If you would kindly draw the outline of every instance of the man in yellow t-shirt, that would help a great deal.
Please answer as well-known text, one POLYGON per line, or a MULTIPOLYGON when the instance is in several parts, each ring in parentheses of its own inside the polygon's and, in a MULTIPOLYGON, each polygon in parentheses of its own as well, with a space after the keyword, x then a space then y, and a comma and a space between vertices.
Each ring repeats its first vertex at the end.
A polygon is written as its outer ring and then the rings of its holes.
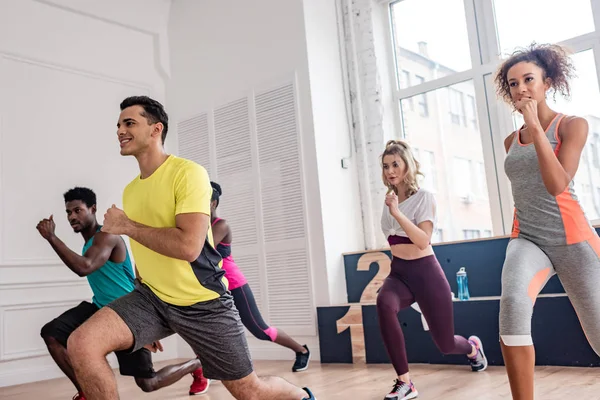
POLYGON ((106 355, 117 350, 136 351, 144 345, 177 333, 191 346, 202 362, 205 378, 220 380, 236 399, 287 400, 315 400, 309 389, 297 387, 278 377, 259 378, 254 371, 243 327, 221 267, 221 257, 214 247, 210 225, 210 203, 212 191, 207 171, 197 163, 165 153, 164 143, 168 129, 168 117, 161 103, 144 96, 134 96, 122 101, 117 133, 122 155, 133 155, 138 161, 140 173, 125 189, 123 197, 124 211, 112 206, 106 213, 102 231, 130 237, 132 251, 140 278, 134 291, 114 301, 97 312, 68 338, 69 355, 77 377, 88 400, 117 399, 118 394, 115 377, 106 361, 106 355))

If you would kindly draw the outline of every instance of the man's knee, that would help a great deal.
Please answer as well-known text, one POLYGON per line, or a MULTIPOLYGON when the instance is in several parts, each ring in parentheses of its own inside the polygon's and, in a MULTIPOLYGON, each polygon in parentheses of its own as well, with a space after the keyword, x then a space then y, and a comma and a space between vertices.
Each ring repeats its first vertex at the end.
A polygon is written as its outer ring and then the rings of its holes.
POLYGON ((68 350, 78 354, 82 353, 93 356, 105 356, 114 351, 127 349, 132 347, 134 343, 133 335, 127 326, 115 312, 107 307, 104 307, 73 332, 69 337, 67 345, 68 350))
POLYGON ((136 376, 135 381, 137 385, 142 391, 147 393, 152 392, 156 390, 156 378, 137 378, 136 376))
POLYGON ((254 372, 249 375, 241 379, 236 380, 232 381, 222 381, 223 384, 232 395, 238 400, 259 400, 262 393, 262 382, 254 372))
POLYGON ((93 349, 93 343, 89 337, 87 336, 85 331, 78 329, 76 329, 69 337, 67 341, 67 351, 69 356, 71 360, 75 360, 80 357, 87 357, 93 349))

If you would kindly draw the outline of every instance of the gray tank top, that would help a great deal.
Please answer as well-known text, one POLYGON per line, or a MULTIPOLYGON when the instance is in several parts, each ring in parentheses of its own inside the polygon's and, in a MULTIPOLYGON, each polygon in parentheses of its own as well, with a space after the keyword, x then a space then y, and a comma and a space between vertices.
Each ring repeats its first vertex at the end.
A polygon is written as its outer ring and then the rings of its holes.
MULTIPOLYGON (((511 183, 515 209, 511 238, 521 237, 529 240, 538 245, 561 245, 577 243, 588 240, 597 234, 585 214, 574 192, 574 183, 572 179, 564 191, 556 197, 551 195, 545 187, 542 177, 536 150, 533 143, 527 144, 520 143, 520 128, 515 134, 504 164, 505 171, 511 183)), ((561 145, 558 128, 565 115, 558 113, 546 130, 546 136, 557 155, 561 145)))

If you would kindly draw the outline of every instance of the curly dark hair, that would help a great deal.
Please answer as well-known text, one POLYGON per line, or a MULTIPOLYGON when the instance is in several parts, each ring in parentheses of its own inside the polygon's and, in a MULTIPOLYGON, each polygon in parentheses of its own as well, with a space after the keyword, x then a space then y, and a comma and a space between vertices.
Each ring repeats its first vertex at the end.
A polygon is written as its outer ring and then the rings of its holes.
POLYGON ((93 190, 85 187, 75 187, 65 192, 63 196, 65 203, 76 200, 80 200, 89 208, 96 204, 96 195, 93 190))
POLYGON ((515 65, 521 62, 530 62, 541 68, 544 72, 544 79, 549 78, 551 82, 551 88, 553 91, 553 97, 556 101, 556 93, 560 92, 567 100, 571 95, 569 80, 575 77, 573 64, 568 50, 558 45, 550 44, 537 44, 534 42, 530 46, 516 50, 500 67, 495 76, 495 82, 497 89, 497 94, 501 97, 508 103, 512 102, 507 74, 510 69, 515 65))

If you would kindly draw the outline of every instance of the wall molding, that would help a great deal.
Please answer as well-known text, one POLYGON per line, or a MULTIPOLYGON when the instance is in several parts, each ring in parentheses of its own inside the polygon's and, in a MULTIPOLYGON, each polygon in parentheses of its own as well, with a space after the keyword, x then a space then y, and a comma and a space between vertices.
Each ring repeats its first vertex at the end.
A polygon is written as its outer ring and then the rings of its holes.
POLYGON ((0 290, 10 290, 31 289, 48 288, 65 287, 84 286, 88 286, 87 280, 83 279, 73 279, 69 280, 43 281, 20 282, 4 283, 0 283, 0 290))
POLYGON ((4 361, 20 359, 43 356, 47 354, 47 349, 44 347, 40 349, 32 349, 13 351, 7 350, 6 337, 7 339, 7 326, 5 323, 6 313, 11 312, 34 309, 39 309, 64 306, 73 307, 80 303, 79 299, 75 301, 71 300, 69 301, 63 301, 39 303, 29 303, 0 307, 0 329, 2 329, 2 336, 0 339, 0 361, 4 361))
MULTIPOLYGON (((84 17, 89 18, 126 29, 148 35, 153 39, 155 68, 165 84, 170 77, 168 70, 169 68, 164 66, 162 62, 164 52, 161 45, 161 33, 152 31, 137 27, 132 26, 113 20, 99 16, 71 7, 59 4, 46 0, 32 0, 38 3, 68 12, 84 17)), ((165 30, 164 34, 166 34, 167 27, 165 26, 165 30)), ((170 1, 165 1, 166 3, 170 3, 170 1)), ((166 43, 168 46, 168 39, 166 43)))
MULTIPOLYGON (((59 257, 53 258, 26 259, 11 259, 7 260, 2 258, 2 254, 0 254, 0 268, 28 267, 61 267, 65 265, 57 258, 59 257)), ((2 244, 2 250, 4 247, 2 244)), ((0 217, 0 221, 2 220, 0 217)), ((1 146, 1 139, 0 144, 1 146)), ((1 185, 1 178, 0 183, 1 185)))
POLYGON ((108 75, 106 75, 80 68, 76 68, 62 64, 47 61, 15 53, 4 51, 0 51, 0 56, 8 60, 34 65, 67 73, 82 76, 107 82, 115 83, 131 87, 151 91, 151 86, 147 82, 130 80, 118 78, 108 75))
POLYGON ((13 260, 9 262, 4 264, 0 262, 0 268, 33 267, 64 267, 64 264, 56 259, 23 259, 19 260, 13 260))

